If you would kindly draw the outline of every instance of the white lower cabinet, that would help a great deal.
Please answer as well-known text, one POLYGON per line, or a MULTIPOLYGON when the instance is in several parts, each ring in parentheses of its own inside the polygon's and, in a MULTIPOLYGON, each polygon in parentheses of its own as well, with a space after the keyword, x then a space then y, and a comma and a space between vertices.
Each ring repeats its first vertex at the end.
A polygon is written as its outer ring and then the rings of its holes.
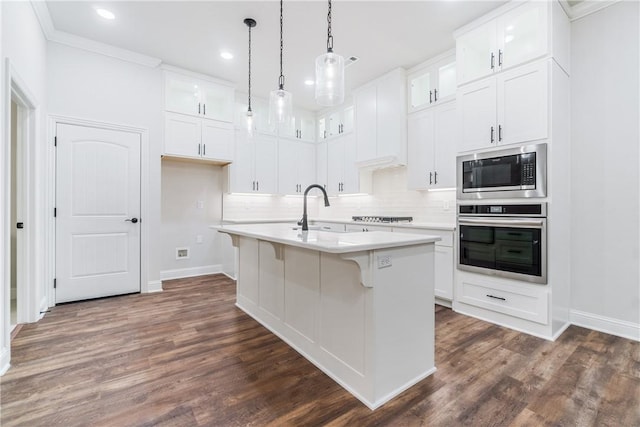
POLYGON ((232 124, 224 122, 175 113, 165 112, 164 155, 171 156, 219 161, 227 163, 233 161, 234 130, 232 124))
POLYGON ((454 297, 454 231, 431 229, 418 229, 402 227, 394 227, 393 232, 403 233, 433 235, 439 236, 441 240, 435 243, 435 292, 436 302, 450 307, 454 297))
POLYGON ((229 186, 228 191, 232 193, 244 193, 275 194, 277 190, 277 138, 269 135, 256 135, 252 138, 248 138, 247 133, 242 130, 236 130, 236 137, 235 162, 228 166, 229 180, 229 186))
POLYGON ((391 226, 370 225, 368 224, 347 224, 345 228, 347 232, 362 232, 383 231, 392 232, 393 230, 391 226))

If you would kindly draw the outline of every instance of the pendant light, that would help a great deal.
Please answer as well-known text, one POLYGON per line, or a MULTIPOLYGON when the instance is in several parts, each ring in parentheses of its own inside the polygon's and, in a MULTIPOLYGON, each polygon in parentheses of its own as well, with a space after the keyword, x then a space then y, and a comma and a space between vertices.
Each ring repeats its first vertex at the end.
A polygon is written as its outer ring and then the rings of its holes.
POLYGON ((293 116, 292 113, 292 97, 291 93, 284 90, 283 59, 283 0, 280 0, 280 66, 279 89, 270 92, 269 122, 272 130, 278 130, 282 133, 286 133, 292 125, 293 116))
POLYGON ((328 0, 328 11, 327 20, 328 24, 327 39, 327 53, 321 55, 316 58, 316 70, 315 93, 316 102, 320 105, 325 106, 335 106, 344 103, 344 58, 333 52, 333 38, 331 30, 332 10, 332 5, 331 0, 328 0))
POLYGON ((257 25, 257 23, 253 18, 247 18, 243 21, 248 28, 248 108, 246 114, 246 127, 249 137, 253 135, 254 122, 253 119, 253 114, 251 106, 251 29, 257 25))

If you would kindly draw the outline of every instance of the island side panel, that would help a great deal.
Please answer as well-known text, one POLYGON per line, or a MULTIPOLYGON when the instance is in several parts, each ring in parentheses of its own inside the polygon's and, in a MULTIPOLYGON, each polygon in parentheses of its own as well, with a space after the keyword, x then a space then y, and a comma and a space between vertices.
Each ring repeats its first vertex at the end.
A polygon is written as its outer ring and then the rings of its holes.
POLYGON ((434 372, 435 368, 434 357, 435 338, 434 302, 435 244, 425 244, 398 248, 378 250, 374 251, 373 262, 373 282, 374 298, 371 315, 373 319, 375 366, 375 405, 380 405, 412 385, 434 372), (381 257, 385 262, 390 260, 391 266, 382 266, 378 261, 381 257))
POLYGON ((299 248, 285 247, 285 261, 284 282, 285 286, 284 301, 284 322, 288 329, 287 336, 296 342, 307 352, 311 352, 310 345, 317 343, 318 331, 318 316, 320 297, 320 252, 299 248))
POLYGON ((261 317, 271 317, 269 324, 276 325, 284 319, 284 260, 282 254, 283 247, 280 244, 262 241, 259 241, 259 305, 261 313, 261 317))
POLYGON ((259 301, 259 259, 258 240, 240 236, 238 242, 238 261, 236 305, 245 310, 253 310, 257 309, 259 301))

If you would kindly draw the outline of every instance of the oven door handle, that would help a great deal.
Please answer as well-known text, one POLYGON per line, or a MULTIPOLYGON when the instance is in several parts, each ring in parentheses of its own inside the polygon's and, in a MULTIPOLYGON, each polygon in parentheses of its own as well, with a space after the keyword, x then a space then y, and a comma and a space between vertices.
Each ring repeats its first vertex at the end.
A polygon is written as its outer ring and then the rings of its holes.
POLYGON ((528 227, 543 228, 544 224, 544 220, 530 219, 485 219, 463 218, 459 218, 458 221, 460 225, 483 225, 488 226, 517 227, 528 227))

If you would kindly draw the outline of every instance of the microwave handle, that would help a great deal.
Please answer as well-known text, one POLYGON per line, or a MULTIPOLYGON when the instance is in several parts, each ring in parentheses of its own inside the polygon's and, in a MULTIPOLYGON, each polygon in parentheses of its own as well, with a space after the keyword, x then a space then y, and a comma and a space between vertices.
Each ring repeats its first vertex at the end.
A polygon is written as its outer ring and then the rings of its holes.
POLYGON ((458 222, 461 225, 474 225, 497 226, 502 226, 507 227, 512 226, 527 227, 531 227, 542 228, 544 224, 544 220, 522 219, 485 219, 463 218, 459 218, 458 222))

